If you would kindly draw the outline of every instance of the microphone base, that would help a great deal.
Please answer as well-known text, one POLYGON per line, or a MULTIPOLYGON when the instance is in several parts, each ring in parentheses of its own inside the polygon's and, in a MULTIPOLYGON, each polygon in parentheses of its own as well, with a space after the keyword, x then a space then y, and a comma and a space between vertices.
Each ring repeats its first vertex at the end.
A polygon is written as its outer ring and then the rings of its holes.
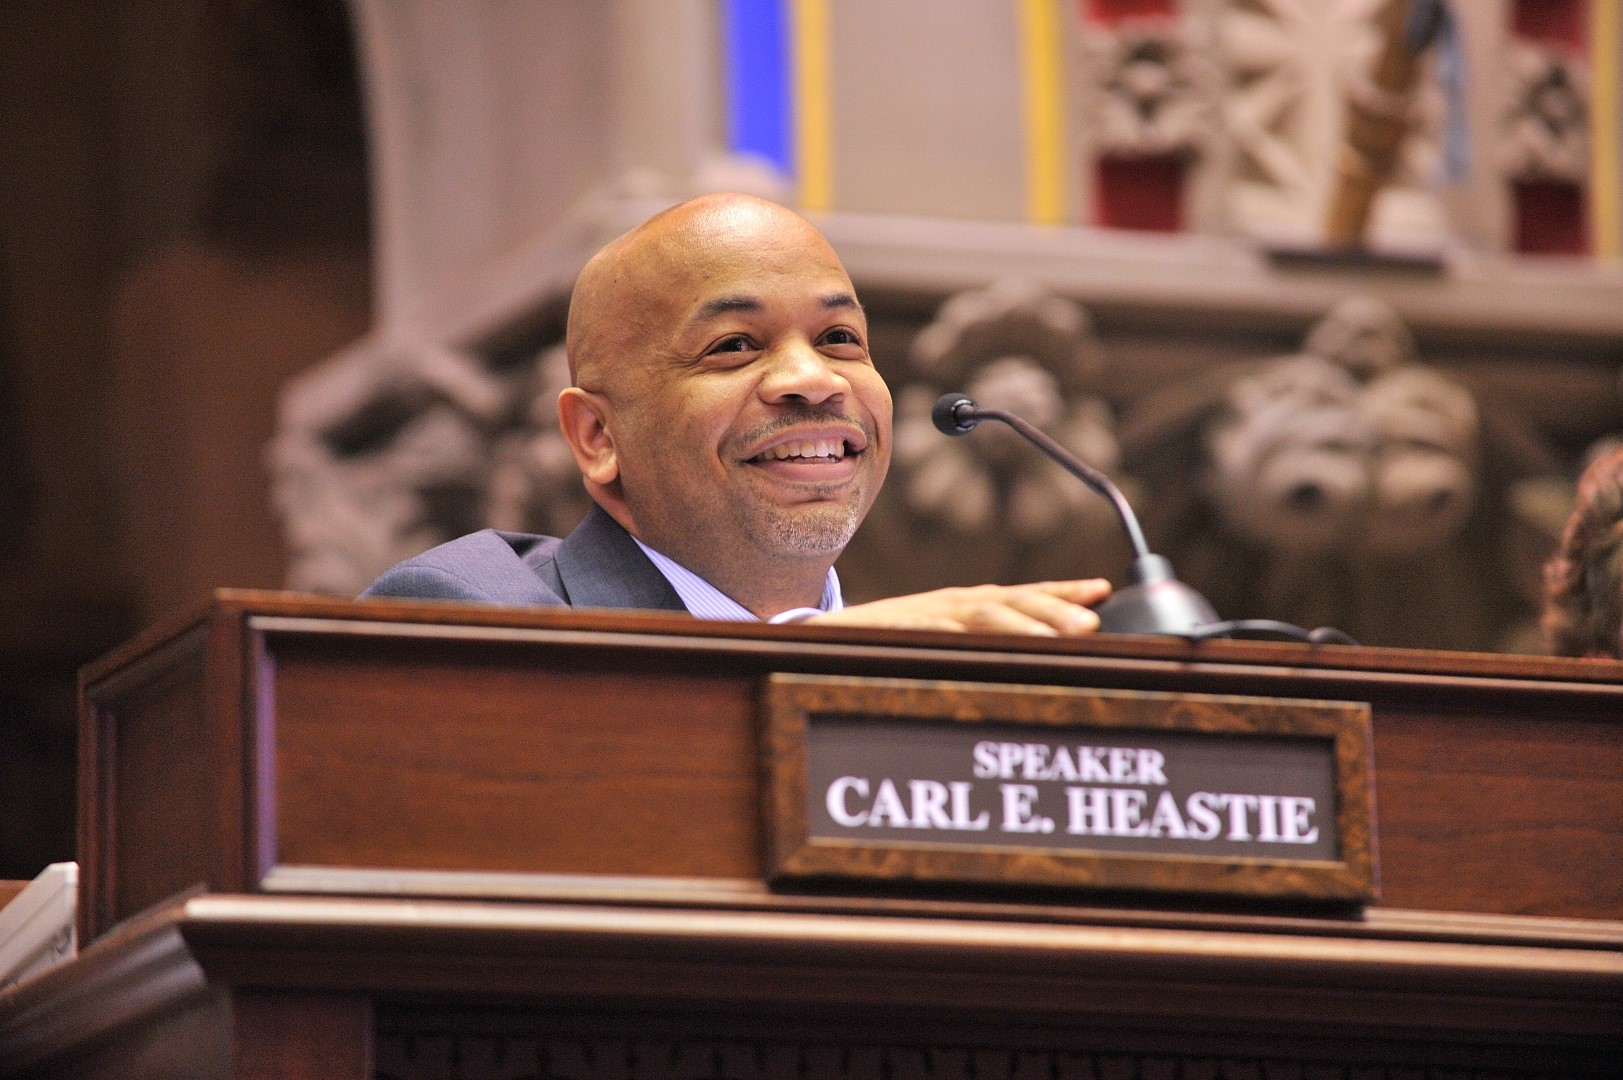
POLYGON ((1129 583, 1096 609, 1100 619, 1100 631, 1108 633, 1184 636, 1219 621, 1216 612, 1202 595, 1176 578, 1168 561, 1161 556, 1149 554, 1136 560, 1128 575, 1129 583))

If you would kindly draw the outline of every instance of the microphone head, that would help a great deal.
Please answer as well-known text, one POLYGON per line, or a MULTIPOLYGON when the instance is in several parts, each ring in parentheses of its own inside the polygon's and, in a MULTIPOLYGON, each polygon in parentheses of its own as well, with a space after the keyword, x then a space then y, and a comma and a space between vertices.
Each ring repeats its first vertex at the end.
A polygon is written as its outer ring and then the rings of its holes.
POLYGON ((967 433, 975 427, 978 421, 973 415, 976 408, 975 402, 964 394, 954 392, 946 394, 939 398, 932 408, 932 420, 936 428, 944 434, 951 436, 957 436, 967 433))

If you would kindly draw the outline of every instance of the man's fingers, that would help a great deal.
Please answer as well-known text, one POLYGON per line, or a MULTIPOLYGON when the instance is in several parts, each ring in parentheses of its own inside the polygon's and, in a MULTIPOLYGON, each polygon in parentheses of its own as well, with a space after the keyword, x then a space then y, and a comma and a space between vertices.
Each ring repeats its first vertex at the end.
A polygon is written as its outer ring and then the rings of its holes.
POLYGON ((1011 603, 1012 597, 1006 594, 966 607, 957 617, 963 629, 1002 632, 1033 636, 1056 636, 1061 631, 1051 622, 1027 613, 1011 603))
POLYGON ((837 625, 882 627, 894 629, 922 629, 958 631, 963 628, 958 621, 941 612, 921 609, 908 601, 912 598, 904 597, 871 602, 809 617, 801 622, 808 625, 837 625))
POLYGON ((1110 584, 1100 578, 1013 586, 986 585, 966 588, 950 588, 922 594, 886 599, 807 619, 806 623, 882 626, 894 628, 972 630, 1040 636, 1075 636, 1093 632, 1099 626, 1098 616, 1085 605, 1099 602, 1110 594, 1110 584))
POLYGON ((1035 589, 1075 604, 1089 605, 1100 602, 1109 596, 1112 590, 1110 583, 1103 578, 1042 582, 1020 587, 1035 589))
POLYGON ((1062 635, 1079 635, 1093 632, 1099 625, 1099 618, 1091 609, 1041 589, 1018 589, 1011 589, 1006 601, 1011 607, 1051 627, 1062 635))

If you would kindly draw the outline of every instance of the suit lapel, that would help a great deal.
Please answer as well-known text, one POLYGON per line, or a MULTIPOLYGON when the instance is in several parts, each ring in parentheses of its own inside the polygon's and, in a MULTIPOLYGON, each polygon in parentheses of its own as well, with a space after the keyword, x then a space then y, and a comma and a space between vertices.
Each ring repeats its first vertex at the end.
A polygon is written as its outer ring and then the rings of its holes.
POLYGON ((573 607, 686 611, 685 605, 664 576, 643 553, 631 536, 601 508, 593 504, 585 519, 561 544, 556 555, 556 567, 569 604, 573 607))

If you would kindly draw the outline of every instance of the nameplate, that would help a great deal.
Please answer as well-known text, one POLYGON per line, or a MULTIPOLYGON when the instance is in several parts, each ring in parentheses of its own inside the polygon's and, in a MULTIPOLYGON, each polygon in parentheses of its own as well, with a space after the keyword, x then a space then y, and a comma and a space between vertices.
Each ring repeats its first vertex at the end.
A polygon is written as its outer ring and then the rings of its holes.
POLYGON ((1376 897, 1369 707, 1367 703, 777 674, 765 685, 764 786, 769 875, 775 883, 838 878, 988 885, 1056 886, 1147 893, 1165 892, 1366 903, 1376 897))

